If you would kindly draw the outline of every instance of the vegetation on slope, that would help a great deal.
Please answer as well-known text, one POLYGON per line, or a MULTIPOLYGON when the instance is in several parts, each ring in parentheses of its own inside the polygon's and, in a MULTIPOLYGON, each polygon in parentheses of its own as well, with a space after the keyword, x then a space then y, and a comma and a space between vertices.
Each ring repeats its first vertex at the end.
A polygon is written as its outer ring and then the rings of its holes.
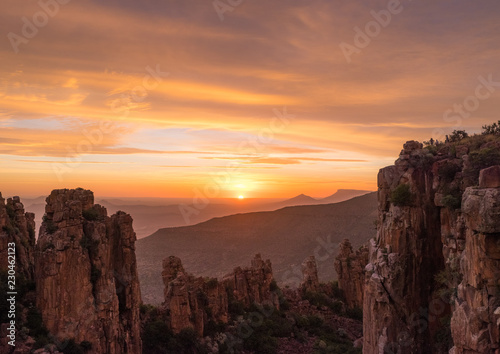
POLYGON ((345 310, 344 300, 335 283, 321 284, 321 290, 317 292, 309 292, 300 297, 299 291, 286 289, 282 290, 275 285, 274 289, 280 300, 280 309, 265 305, 253 304, 248 307, 230 298, 230 321, 226 324, 220 323, 205 327, 204 338, 198 338, 194 330, 186 329, 177 334, 172 333, 169 327, 168 311, 160 307, 145 305, 141 306, 142 333, 144 352, 155 354, 174 353, 253 353, 274 354, 279 350, 294 353, 301 352, 343 354, 361 354, 361 349, 353 347, 352 341, 347 338, 346 331, 338 326, 338 322, 346 323, 357 328, 361 336, 360 314, 345 310), (341 316, 350 315, 358 319, 352 321, 341 316))

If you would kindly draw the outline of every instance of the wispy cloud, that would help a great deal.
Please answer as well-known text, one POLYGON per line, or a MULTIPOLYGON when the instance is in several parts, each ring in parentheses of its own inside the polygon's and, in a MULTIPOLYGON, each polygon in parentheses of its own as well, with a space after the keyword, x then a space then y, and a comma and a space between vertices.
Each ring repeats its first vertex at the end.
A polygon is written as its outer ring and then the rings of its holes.
POLYGON ((367 160, 355 159, 344 159, 336 158, 338 159, 303 157, 261 157, 241 156, 229 157, 220 156, 216 157, 200 157, 203 159, 224 160, 228 160, 237 161, 241 163, 252 164, 261 164, 282 165, 299 164, 304 161, 321 162, 341 162, 345 163, 356 162, 367 162, 367 160))
MULTIPOLYGON (((83 157, 86 162, 70 178, 92 181, 92 170, 104 177, 97 185, 112 184, 115 178, 127 176, 122 169, 115 173, 105 164, 126 169, 121 163, 128 160, 142 167, 130 175, 137 179, 129 183, 139 186, 143 177, 138 170, 159 182, 168 178, 180 191, 188 189, 213 169, 222 169, 221 161, 240 162, 250 178, 263 181, 290 181, 286 176, 305 182, 307 173, 317 175, 334 174, 332 181, 354 181, 362 188, 373 187, 377 169, 392 161, 406 139, 429 139, 434 128, 453 130, 442 118, 442 112, 468 95, 474 89, 478 75, 491 73, 499 82, 500 36, 498 17, 500 2, 492 0, 479 3, 462 0, 449 0, 427 3, 413 1, 351 64, 347 64, 337 44, 353 39, 353 27, 362 25, 371 18, 370 11, 386 8, 387 1, 354 2, 319 0, 287 0, 277 3, 255 0, 238 7, 221 23, 210 2, 162 0, 139 2, 130 0, 82 1, 68 3, 16 54, 5 35, 0 47, 0 156, 10 162, 12 184, 17 172, 26 176, 33 161, 63 159, 85 136, 83 132, 95 129, 103 119, 115 122, 117 129, 83 157), (142 83, 146 65, 158 65, 172 74, 154 90, 149 91, 145 100, 132 102, 128 116, 119 115, 111 109, 112 102, 142 83), (274 108, 285 106, 297 117, 285 130, 275 133, 272 144, 261 144, 258 157, 241 155, 237 148, 242 141, 259 141, 259 132, 268 125, 274 108), (201 166, 197 172, 185 166, 201 166)), ((22 16, 29 18, 40 9, 37 2, 5 0, 0 15, 1 33, 22 32, 22 16)), ((462 124, 469 130, 498 119, 498 100, 490 99, 462 124)), ((49 185, 54 176, 51 170, 38 169, 49 185)), ((340 184, 332 182, 328 187, 333 189, 340 184)))

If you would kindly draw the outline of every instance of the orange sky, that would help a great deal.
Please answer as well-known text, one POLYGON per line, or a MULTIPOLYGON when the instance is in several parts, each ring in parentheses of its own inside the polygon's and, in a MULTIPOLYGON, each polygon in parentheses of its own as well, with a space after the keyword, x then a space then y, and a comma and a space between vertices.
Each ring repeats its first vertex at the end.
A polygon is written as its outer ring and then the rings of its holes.
POLYGON ((322 0, 246 1, 219 16, 210 1, 119 1, 23 2, 3 0, 0 15, 0 111, 0 191, 5 195, 45 195, 55 188, 85 187, 102 196, 188 197, 207 187, 215 197, 290 197, 302 193, 322 198, 340 188, 375 190, 377 169, 393 163, 406 139, 421 140, 459 128, 478 133, 482 125, 499 119, 500 61, 500 4, 496 1, 402 1, 383 28, 346 60, 340 44, 355 45, 356 27, 365 32, 367 24, 374 20, 373 13, 387 14, 388 2, 375 0, 360 3, 322 0), (463 113, 447 114, 475 93, 482 77, 493 82, 489 96, 463 113), (51 3, 44 11, 39 3, 51 3))

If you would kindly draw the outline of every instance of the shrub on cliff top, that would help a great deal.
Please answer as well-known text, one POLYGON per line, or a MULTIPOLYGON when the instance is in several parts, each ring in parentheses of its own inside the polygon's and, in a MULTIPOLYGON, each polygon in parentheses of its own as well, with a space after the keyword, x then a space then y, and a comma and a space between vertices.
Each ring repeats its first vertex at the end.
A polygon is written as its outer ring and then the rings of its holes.
POLYGON ((392 191, 390 197, 390 201, 396 206, 407 206, 411 205, 412 201, 412 195, 409 184, 400 184, 392 191))
POLYGON ((485 125, 482 127, 483 129, 482 135, 489 135, 491 134, 496 135, 500 135, 500 121, 499 119, 498 123, 494 123, 490 125, 485 125))
POLYGON ((477 182, 479 177, 480 170, 496 165, 500 165, 500 151, 496 148, 487 148, 472 152, 469 155, 469 159, 470 167, 465 171, 467 175, 477 182))
POLYGON ((446 136, 448 142, 458 142, 468 137, 468 133, 466 131, 462 130, 454 130, 450 136, 446 136))

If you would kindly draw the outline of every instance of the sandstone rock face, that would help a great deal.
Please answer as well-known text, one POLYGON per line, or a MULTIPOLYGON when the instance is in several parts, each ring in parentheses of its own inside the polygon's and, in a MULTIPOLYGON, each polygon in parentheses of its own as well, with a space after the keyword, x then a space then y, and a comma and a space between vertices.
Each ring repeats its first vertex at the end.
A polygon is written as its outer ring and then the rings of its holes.
POLYGON ((368 248, 365 246, 360 247, 357 251, 353 251, 352 246, 349 240, 345 239, 339 246, 339 253, 334 264, 338 277, 339 288, 343 291, 346 299, 346 303, 349 308, 363 308, 363 300, 365 276, 364 271, 368 261, 368 248))
POLYGON ((433 335, 432 329, 437 323, 414 326, 421 320, 420 307, 430 303, 433 299, 432 274, 437 270, 444 268, 439 222, 439 208, 434 205, 434 195, 431 169, 426 167, 425 162, 426 156, 417 142, 407 142, 395 166, 388 167, 380 171, 378 176, 379 196, 379 211, 377 240, 371 242, 369 263, 366 267, 366 274, 364 306, 364 337, 363 352, 368 353, 377 353, 387 351, 398 353, 430 353, 433 335), (391 193, 400 184, 408 184, 412 197, 404 206, 396 206, 391 201, 391 193))
POLYGON ((316 261, 314 256, 310 256, 309 258, 305 259, 302 264, 302 268, 303 280, 301 286, 302 291, 306 292, 310 291, 314 292, 319 290, 320 285, 319 284, 318 273, 316 261))
POLYGON ((34 272, 35 224, 34 219, 35 217, 33 213, 26 213, 19 197, 9 198, 6 203, 0 192, 0 271, 8 272, 9 243, 15 243, 15 255, 16 265, 15 270, 17 277, 22 276, 28 280, 33 280, 34 272))
POLYGON ((239 267, 235 268, 234 272, 224 277, 223 282, 230 295, 237 301, 241 302, 246 306, 256 303, 260 304, 267 303, 279 309, 279 300, 277 294, 272 291, 271 285, 274 280, 272 270, 272 266, 270 260, 262 260, 261 255, 257 254, 251 262, 251 267, 243 269, 239 267))
POLYGON ((186 273, 179 258, 172 256, 164 259, 162 276, 165 287, 165 300, 164 305, 170 317, 170 325, 174 333, 179 333, 182 329, 189 328, 195 329, 199 336, 203 335, 205 327, 209 321, 227 323, 229 317, 228 308, 230 300, 241 302, 245 307, 254 303, 261 304, 269 304, 279 309, 279 298, 272 288, 273 277, 271 264, 269 260, 263 261, 260 255, 256 255, 249 268, 236 268, 233 273, 226 275, 222 281, 212 278, 206 279, 186 273))
POLYGON ((460 272, 463 278, 457 289, 457 294, 454 300, 454 309, 451 321, 451 327, 454 344, 454 350, 456 354, 469 353, 489 353, 500 348, 500 256, 500 188, 467 188, 463 196, 462 207, 464 220, 466 225, 465 246, 460 258, 460 272))
POLYGON ((37 293, 37 306, 41 312, 44 323, 48 330, 60 340, 73 338, 78 343, 85 341, 91 342, 93 353, 141 353, 139 308, 141 300, 136 267, 135 248, 136 235, 133 229, 130 215, 120 212, 108 218, 106 208, 94 204, 94 197, 91 191, 81 189, 71 190, 53 190, 47 199, 46 214, 40 230, 35 259, 35 274, 37 293))
POLYGON ((210 279, 205 279, 201 277, 195 277, 186 273, 179 258, 171 256, 163 260, 163 270, 162 275, 165 288, 165 301, 164 305, 170 316, 170 325, 174 333, 179 333, 182 329, 189 328, 195 329, 199 336, 203 336, 204 328, 209 321, 227 323, 228 319, 228 296, 223 284, 214 278, 210 279))
MULTIPOLYGON (((415 142, 408 142, 394 165, 380 170, 378 177, 379 214, 377 238, 370 243, 369 263, 365 267, 363 353, 449 353, 461 354, 494 353, 500 350, 499 340, 500 310, 499 289, 500 253, 500 187, 497 183, 498 166, 477 170, 477 149, 473 152, 467 145, 441 146, 437 153, 432 154, 415 142), (453 349, 441 338, 447 327, 443 325, 449 317, 453 349), (397 199, 398 186, 406 184, 410 192, 408 200, 397 199)), ((491 148, 488 142, 483 148, 491 148)))
MULTIPOLYGON (((15 290, 19 291, 23 288, 23 297, 16 297, 16 324, 20 327, 24 325, 24 319, 28 311, 28 307, 33 306, 35 292, 23 285, 32 283, 34 276, 35 227, 34 214, 25 212, 24 207, 19 197, 9 198, 6 203, 0 192, 0 267, 2 287, 13 284, 8 283, 7 275, 10 274, 15 276, 15 290), (15 259, 15 264, 11 262, 15 259)), ((6 336, 11 333, 7 330, 9 323, 0 323, 0 353, 5 354, 14 353, 31 353, 35 340, 31 337, 17 335, 15 351, 8 343, 11 340, 6 336)), ((7 295, 2 291, 2 301, 6 302, 7 295)), ((2 313, 3 318, 7 313, 2 313)))
POLYGON ((493 166, 482 170, 480 171, 479 182, 479 187, 482 188, 500 188, 500 167, 498 164, 497 166, 493 166))

